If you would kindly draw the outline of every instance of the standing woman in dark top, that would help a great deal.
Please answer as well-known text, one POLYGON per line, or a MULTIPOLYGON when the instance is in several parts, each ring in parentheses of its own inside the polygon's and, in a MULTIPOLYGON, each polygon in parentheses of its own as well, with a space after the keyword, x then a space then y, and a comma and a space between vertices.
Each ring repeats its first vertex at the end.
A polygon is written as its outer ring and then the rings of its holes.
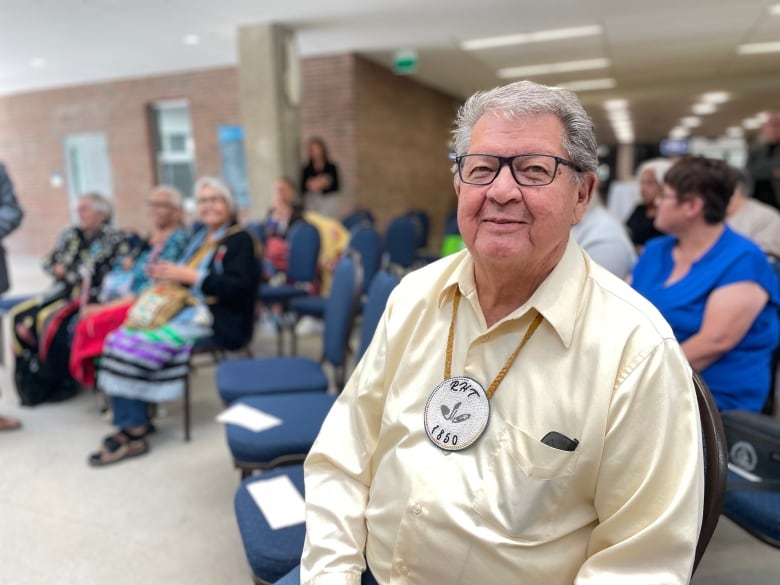
POLYGON ((301 181, 301 189, 304 194, 304 201, 307 207, 334 218, 338 212, 337 205, 337 197, 340 187, 338 170, 336 166, 329 158, 327 148, 322 138, 314 137, 308 141, 308 161, 302 170, 301 181))

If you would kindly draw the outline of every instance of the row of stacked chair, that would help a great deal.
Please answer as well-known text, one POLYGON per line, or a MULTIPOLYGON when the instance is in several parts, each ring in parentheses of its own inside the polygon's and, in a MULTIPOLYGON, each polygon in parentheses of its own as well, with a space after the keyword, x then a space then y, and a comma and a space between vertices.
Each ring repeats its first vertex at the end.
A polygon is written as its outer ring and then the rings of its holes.
POLYGON ((392 289, 397 285, 401 271, 393 266, 376 270, 363 296, 363 263, 359 254, 353 251, 346 254, 339 260, 334 275, 332 287, 324 307, 323 353, 320 361, 295 356, 242 359, 222 362, 216 368, 216 383, 220 396, 226 405, 245 405, 281 419, 284 423, 257 433, 237 425, 226 424, 226 439, 235 465, 241 473, 242 482, 235 495, 235 512, 247 559, 256 583, 271 584, 284 577, 287 583, 298 583, 294 570, 300 560, 305 532, 304 524, 273 530, 249 493, 252 483, 285 476, 304 495, 302 463, 338 395, 328 392, 329 386, 341 391, 346 376, 336 373, 332 385, 322 365, 328 363, 337 373, 344 370, 354 321, 358 313, 362 314, 358 347, 354 361, 359 360, 372 338, 392 289))

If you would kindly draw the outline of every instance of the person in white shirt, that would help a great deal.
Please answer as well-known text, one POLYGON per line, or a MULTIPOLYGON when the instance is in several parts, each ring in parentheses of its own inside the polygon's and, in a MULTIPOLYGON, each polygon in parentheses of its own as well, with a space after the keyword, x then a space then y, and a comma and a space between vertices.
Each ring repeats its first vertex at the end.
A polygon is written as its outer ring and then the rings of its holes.
POLYGON ((589 255, 596 262, 623 280, 629 276, 637 258, 637 254, 624 226, 604 207, 598 195, 594 195, 582 219, 572 227, 572 235, 578 243, 589 255))
POLYGON ((775 208, 748 196, 750 192, 750 179, 746 173, 732 167, 736 180, 736 187, 729 202, 727 209, 727 223, 735 231, 754 241, 767 255, 772 262, 780 261, 780 212, 775 208))
POLYGON ((593 262, 570 236, 570 227, 581 219, 595 190, 597 158, 593 124, 573 93, 524 81, 472 95, 459 112, 455 132, 454 186, 458 197, 458 225, 468 248, 409 274, 392 294, 372 342, 328 416, 305 463, 306 537, 301 566, 301 582, 312 585, 358 585, 366 574, 381 585, 397 584, 672 585, 689 583, 702 513, 703 473, 701 433, 691 371, 667 323, 653 307, 626 284, 593 262))

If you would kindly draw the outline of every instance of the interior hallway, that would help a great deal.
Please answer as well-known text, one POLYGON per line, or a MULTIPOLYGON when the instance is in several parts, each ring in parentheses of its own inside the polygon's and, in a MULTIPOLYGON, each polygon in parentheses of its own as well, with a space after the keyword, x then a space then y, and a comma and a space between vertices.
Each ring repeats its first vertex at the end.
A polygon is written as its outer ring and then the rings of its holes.
MULTIPOLYGON (((25 428, 0 434, 0 585, 179 585, 252 584, 233 513, 233 496, 240 477, 232 468, 222 426, 213 420, 222 408, 213 386, 213 366, 199 367, 193 379, 193 435, 191 443, 183 443, 180 403, 167 405, 167 413, 157 421, 158 432, 152 437, 150 454, 106 468, 94 469, 87 466, 86 457, 111 429, 100 417, 94 395, 86 392, 67 402, 22 409, 18 405, 7 365, 0 369, 0 413, 20 417, 25 428)), ((694 585, 776 585, 780 577, 780 551, 755 540, 723 517, 694 580, 694 585)), ((36 259, 17 259, 13 266, 14 293, 30 291, 45 284, 36 259)), ((275 351, 275 340, 258 332, 254 343, 255 355, 268 355, 275 351)), ((315 335, 300 343, 301 354, 317 357, 320 345, 315 335)))

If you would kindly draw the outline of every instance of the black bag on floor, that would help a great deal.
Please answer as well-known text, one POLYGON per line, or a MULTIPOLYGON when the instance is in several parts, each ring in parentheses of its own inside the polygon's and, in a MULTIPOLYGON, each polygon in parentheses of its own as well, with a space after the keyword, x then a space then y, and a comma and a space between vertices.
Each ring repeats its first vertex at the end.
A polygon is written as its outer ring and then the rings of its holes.
POLYGON ((729 451, 729 461, 740 468, 766 480, 780 480, 780 421, 769 416, 757 413, 739 410, 720 412, 727 440, 729 451))
POLYGON ((14 378, 17 390, 23 406, 34 406, 41 403, 62 401, 73 397, 79 392, 79 385, 70 374, 68 364, 70 352, 70 320, 74 318, 75 314, 60 326, 53 338, 47 354, 47 360, 42 363, 36 351, 25 350, 22 355, 16 357, 14 378))

